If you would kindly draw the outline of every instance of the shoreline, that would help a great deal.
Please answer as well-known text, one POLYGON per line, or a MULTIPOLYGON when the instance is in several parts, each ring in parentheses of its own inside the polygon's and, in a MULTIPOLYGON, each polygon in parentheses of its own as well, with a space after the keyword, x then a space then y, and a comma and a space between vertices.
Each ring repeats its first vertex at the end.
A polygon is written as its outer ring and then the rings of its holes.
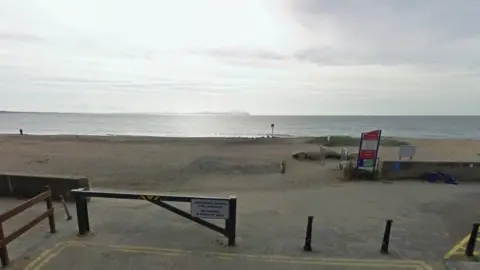
POLYGON ((18 134, 22 128, 25 134, 40 135, 105 136, 172 137, 205 138, 252 138, 265 137, 271 135, 273 131, 275 137, 286 138, 307 138, 330 135, 346 135, 357 137, 363 132, 379 128, 383 130, 384 137, 403 138, 448 139, 480 139, 480 130, 474 125, 476 118, 461 117, 457 119, 445 118, 426 118, 422 116, 398 116, 398 119, 387 116, 370 117, 366 116, 255 116, 237 118, 210 116, 200 116, 181 118, 177 118, 169 116, 146 116, 132 117, 123 115, 119 117, 78 115, 43 115, 33 114, 4 116, 0 115, 0 134, 18 134))
MULTIPOLYGON (((149 140, 147 139, 156 140, 211 140, 234 139, 244 140, 248 139, 255 140, 267 139, 284 140, 306 140, 327 137, 349 137, 353 139, 359 139, 361 136, 354 136, 337 134, 333 135, 305 136, 283 135, 271 137, 267 137, 267 135, 260 136, 165 136, 125 134, 57 134, 25 134, 21 135, 17 133, 0 133, 0 138, 79 138, 103 138, 108 139, 112 138, 119 139, 140 139, 149 140)), ((480 141, 480 138, 446 137, 412 137, 390 136, 382 136, 382 139, 409 140, 432 140, 437 141, 441 140, 458 141, 480 141)))

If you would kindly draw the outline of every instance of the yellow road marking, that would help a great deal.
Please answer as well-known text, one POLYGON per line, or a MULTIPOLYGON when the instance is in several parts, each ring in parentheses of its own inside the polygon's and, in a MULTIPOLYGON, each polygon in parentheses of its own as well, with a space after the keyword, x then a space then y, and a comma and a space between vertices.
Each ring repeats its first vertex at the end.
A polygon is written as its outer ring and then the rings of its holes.
MULTIPOLYGON (((361 261, 364 262, 371 262, 375 263, 382 262, 394 263, 403 264, 420 264, 425 262, 417 260, 391 260, 369 259, 361 259, 339 258, 326 258, 304 257, 299 257, 303 260, 315 260, 330 261, 353 262, 361 261)), ((261 255, 238 253, 233 253, 211 252, 202 252, 206 255, 220 256, 235 257, 254 258, 259 259, 284 259, 288 260, 295 259, 300 259, 297 257, 284 256, 274 255, 261 255)), ((170 249, 150 247, 135 246, 123 245, 110 245, 108 246, 114 249, 123 249, 143 251, 173 252, 176 253, 191 254, 194 252, 185 250, 177 249, 170 249)), ((101 244, 93 243, 88 243, 88 245, 98 246, 101 247, 101 244)))
POLYGON ((156 255, 175 256, 180 256, 185 255, 181 253, 165 252, 164 251, 160 252, 145 250, 140 250, 122 249, 114 249, 123 252, 129 253, 146 254, 156 255))
MULTIPOLYGON (((369 263, 355 262, 357 263, 349 262, 321 261, 314 261, 294 260, 264 259, 260 262, 273 263, 296 264, 322 265, 325 266, 347 266, 354 267, 385 268, 383 269, 397 268, 421 270, 432 269, 430 268, 423 268, 422 266, 413 264, 397 264, 381 263, 375 264, 369 263)), ((217 259, 231 260, 234 257, 230 257, 218 256, 217 259)))
POLYGON ((459 250, 465 250, 465 249, 464 245, 468 242, 470 235, 469 233, 465 238, 464 238, 451 249, 444 257, 444 259, 448 259, 457 253, 458 253, 459 250))
POLYGON ((49 249, 47 249, 38 256, 26 266, 24 270, 31 270, 37 265, 41 262, 53 252, 60 247, 66 243, 57 243, 55 246, 49 249))
MULTIPOLYGON (((65 244, 57 246, 57 248, 51 251, 48 256, 45 257, 33 264, 29 265, 31 270, 39 270, 42 268, 49 262, 56 257, 66 248, 70 246, 71 245, 65 244)), ((29 269, 27 268, 25 268, 25 270, 29 269)))
MULTIPOLYGON (((282 263, 297 263, 310 264, 333 265, 358 266, 364 267, 368 266, 381 267, 394 267, 398 268, 403 267, 415 269, 432 269, 421 261, 412 261, 390 260, 370 260, 352 259, 306 258, 299 258, 283 256, 264 256, 256 255, 234 254, 226 253, 206 252, 205 255, 212 255, 216 258, 225 259, 230 259, 242 257, 258 261, 282 263), (424 264, 428 268, 423 268, 424 264)), ((127 249, 123 246, 108 246, 120 251, 135 253, 159 255, 172 255, 179 256, 193 253, 191 252, 182 250, 166 249, 159 249, 148 247, 138 247, 132 246, 127 249), (172 252, 165 252, 165 250, 174 251, 172 252)), ((99 244, 94 246, 100 246, 99 244)))
POLYGON ((221 256, 229 257, 233 258, 240 257, 252 259, 264 260, 268 259, 283 260, 297 260, 299 259, 307 261, 322 261, 329 262, 327 261, 338 262, 358 262, 379 263, 384 263, 407 264, 420 264, 424 261, 410 260, 392 260, 370 259, 361 259, 339 258, 325 258, 303 257, 291 257, 287 256, 265 255, 243 254, 226 253, 216 252, 205 252, 206 255, 221 256))
POLYGON ((87 246, 108 247, 114 249, 136 250, 157 251, 163 252, 180 253, 191 253, 193 252, 185 250, 177 249, 160 248, 150 247, 144 247, 125 245, 103 245, 98 243, 90 242, 67 241, 66 243, 71 244, 77 244, 87 246))
MULTIPOLYGON (((258 261, 270 263, 277 263, 300 264, 306 264, 332 266, 340 266, 363 267, 388 268, 404 268, 419 270, 426 270, 432 269, 429 267, 425 268, 420 264, 403 263, 384 261, 380 261, 375 263, 359 260, 350 262, 340 261, 309 260, 302 260, 303 258, 295 260, 291 259, 267 258, 258 257, 253 259, 253 261, 258 261)), ((156 251, 153 249, 114 249, 123 252, 131 253, 148 254, 154 255, 177 256, 183 256, 187 254, 182 252, 176 253, 170 253, 163 251, 156 251)), ((215 256, 216 259, 222 259, 229 260, 234 258, 238 258, 240 256, 215 256)))
MULTIPOLYGON (((465 252, 456 252, 452 254, 452 256, 455 255, 461 255, 465 256, 465 252)), ((480 251, 474 251, 474 255, 480 255, 480 251)))
MULTIPOLYGON (((392 260, 370 259, 360 259, 338 258, 326 258, 304 257, 296 257, 273 255, 262 255, 238 253, 208 252, 202 252, 203 254, 208 255, 215 256, 216 258, 221 257, 224 259, 229 258, 244 258, 258 260, 292 260, 296 261, 298 260, 307 261, 326 262, 350 264, 360 263, 361 264, 374 264, 403 265, 407 267, 412 265, 419 266, 423 269, 430 270, 432 268, 422 261, 418 260, 392 260)), ((127 250, 131 252, 159 254, 181 254, 185 255, 189 254, 193 254, 193 252, 188 250, 160 248, 140 246, 124 245, 108 245, 108 247, 118 250, 127 250)), ((105 247, 105 245, 91 242, 79 242, 92 246, 105 247)))
MULTIPOLYGON (((432 268, 423 261, 415 260, 391 260, 369 259, 328 258, 296 257, 269 255, 260 255, 233 253, 211 252, 202 252, 199 254, 209 255, 219 259, 223 259, 244 258, 256 261, 276 263, 303 264, 333 266, 367 267, 380 268, 405 268, 419 270, 432 270, 432 268)), ((69 247, 86 247, 90 246, 99 247, 105 247, 122 252, 144 254, 171 256, 183 256, 195 253, 194 252, 185 250, 135 246, 121 245, 103 245, 90 242, 72 241, 68 241, 57 245, 53 248, 47 250, 41 254, 24 269, 27 270, 39 270, 56 257, 65 249, 69 247)))
POLYGON ((404 268, 419 270, 423 270, 423 266, 408 264, 395 264, 381 263, 375 264, 369 263, 355 262, 357 263, 347 262, 322 261, 313 261, 291 260, 262 260, 262 262, 280 263, 291 264, 302 264, 330 266, 345 266, 358 267, 381 268, 385 269, 396 268, 404 268))

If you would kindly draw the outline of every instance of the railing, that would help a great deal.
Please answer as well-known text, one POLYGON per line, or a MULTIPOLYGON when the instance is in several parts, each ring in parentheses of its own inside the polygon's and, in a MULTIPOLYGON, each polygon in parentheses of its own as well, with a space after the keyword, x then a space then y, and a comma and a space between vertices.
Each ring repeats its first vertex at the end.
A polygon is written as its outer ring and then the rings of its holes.
POLYGON ((43 220, 47 218, 49 219, 50 232, 54 234, 56 230, 55 227, 54 211, 52 199, 52 192, 48 186, 46 191, 30 199, 24 203, 0 215, 0 256, 1 266, 6 267, 10 262, 7 249, 7 245, 11 242, 16 239, 39 223, 43 220), (6 236, 4 234, 3 226, 3 222, 4 222, 28 209, 32 207, 42 201, 46 201, 47 210, 23 226, 6 236))

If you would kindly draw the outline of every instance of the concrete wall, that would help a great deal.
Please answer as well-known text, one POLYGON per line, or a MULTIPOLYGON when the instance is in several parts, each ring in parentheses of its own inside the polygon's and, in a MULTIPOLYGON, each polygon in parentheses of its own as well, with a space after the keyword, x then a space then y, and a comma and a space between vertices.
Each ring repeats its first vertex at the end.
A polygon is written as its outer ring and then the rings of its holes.
POLYGON ((60 195, 62 195, 69 201, 74 201, 70 194, 70 190, 78 188, 89 187, 89 183, 87 177, 69 176, 39 175, 12 173, 6 173, 4 174, 0 174, 0 196, 5 196, 21 198, 28 198, 33 197, 46 190, 46 185, 50 186, 54 200, 60 200, 60 195))
POLYGON ((0 196, 6 196, 10 195, 11 192, 10 191, 7 178, 6 175, 0 175, 0 196))
POLYGON ((423 174, 430 172, 440 171, 440 172, 453 175, 459 181, 480 181, 480 162, 464 162, 442 161, 400 161, 383 161, 381 165, 381 179, 388 179, 392 180, 399 179, 420 179, 423 174))

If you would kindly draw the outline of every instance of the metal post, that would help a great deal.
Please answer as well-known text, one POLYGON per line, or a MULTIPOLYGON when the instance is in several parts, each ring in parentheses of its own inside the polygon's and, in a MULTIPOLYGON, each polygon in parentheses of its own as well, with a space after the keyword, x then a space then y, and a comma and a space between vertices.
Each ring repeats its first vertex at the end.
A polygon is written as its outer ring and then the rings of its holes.
POLYGON ((307 227, 307 229, 306 234, 304 248, 303 246, 304 251, 312 251, 311 241, 312 239, 312 232, 313 216, 308 216, 307 227))
POLYGON ((79 194, 75 194, 75 198, 76 206, 79 235, 82 236, 89 232, 90 230, 89 225, 88 214, 87 201, 85 197, 79 194))
POLYGON ((467 245, 465 253, 467 257, 473 257, 474 255, 476 240, 478 236, 479 229, 480 223, 474 223, 467 245))
POLYGON ((379 130, 378 140, 377 143, 375 155, 374 162, 372 170, 372 180, 376 180, 376 175, 377 163, 379 162, 378 155, 380 144, 382 132, 383 131, 379 130))
POLYGON ((394 221, 390 219, 386 221, 386 225, 384 233, 383 242, 382 240, 381 253, 384 254, 388 254, 389 252, 389 244, 391 228, 393 222, 394 221))
POLYGON ((225 221, 227 237, 228 237, 228 246, 235 246, 236 242, 236 225, 237 205, 237 200, 236 196, 230 196, 229 199, 229 216, 227 220, 225 221))
MULTIPOLYGON (((6 244, 0 244, 0 259, 2 267, 7 267, 9 264, 9 258, 7 249, 6 244)), ((3 227, 2 223, 0 223, 0 243, 5 239, 4 234, 3 227)))
POLYGON ((49 187, 47 187, 47 191, 48 190, 50 194, 49 195, 45 200, 47 208, 47 210, 51 210, 52 211, 50 215, 48 216, 50 231, 51 233, 55 233, 56 231, 55 220, 54 215, 54 211, 52 197, 52 193, 49 187))
POLYGON ((84 214, 85 220, 85 227, 88 233, 89 231, 90 233, 89 213, 88 212, 88 198, 84 196, 82 196, 82 202, 84 214))
POLYGON ((60 195, 61 201, 62 204, 66 214, 66 220, 71 220, 72 218, 72 217, 69 211, 67 206, 63 195, 60 195))

